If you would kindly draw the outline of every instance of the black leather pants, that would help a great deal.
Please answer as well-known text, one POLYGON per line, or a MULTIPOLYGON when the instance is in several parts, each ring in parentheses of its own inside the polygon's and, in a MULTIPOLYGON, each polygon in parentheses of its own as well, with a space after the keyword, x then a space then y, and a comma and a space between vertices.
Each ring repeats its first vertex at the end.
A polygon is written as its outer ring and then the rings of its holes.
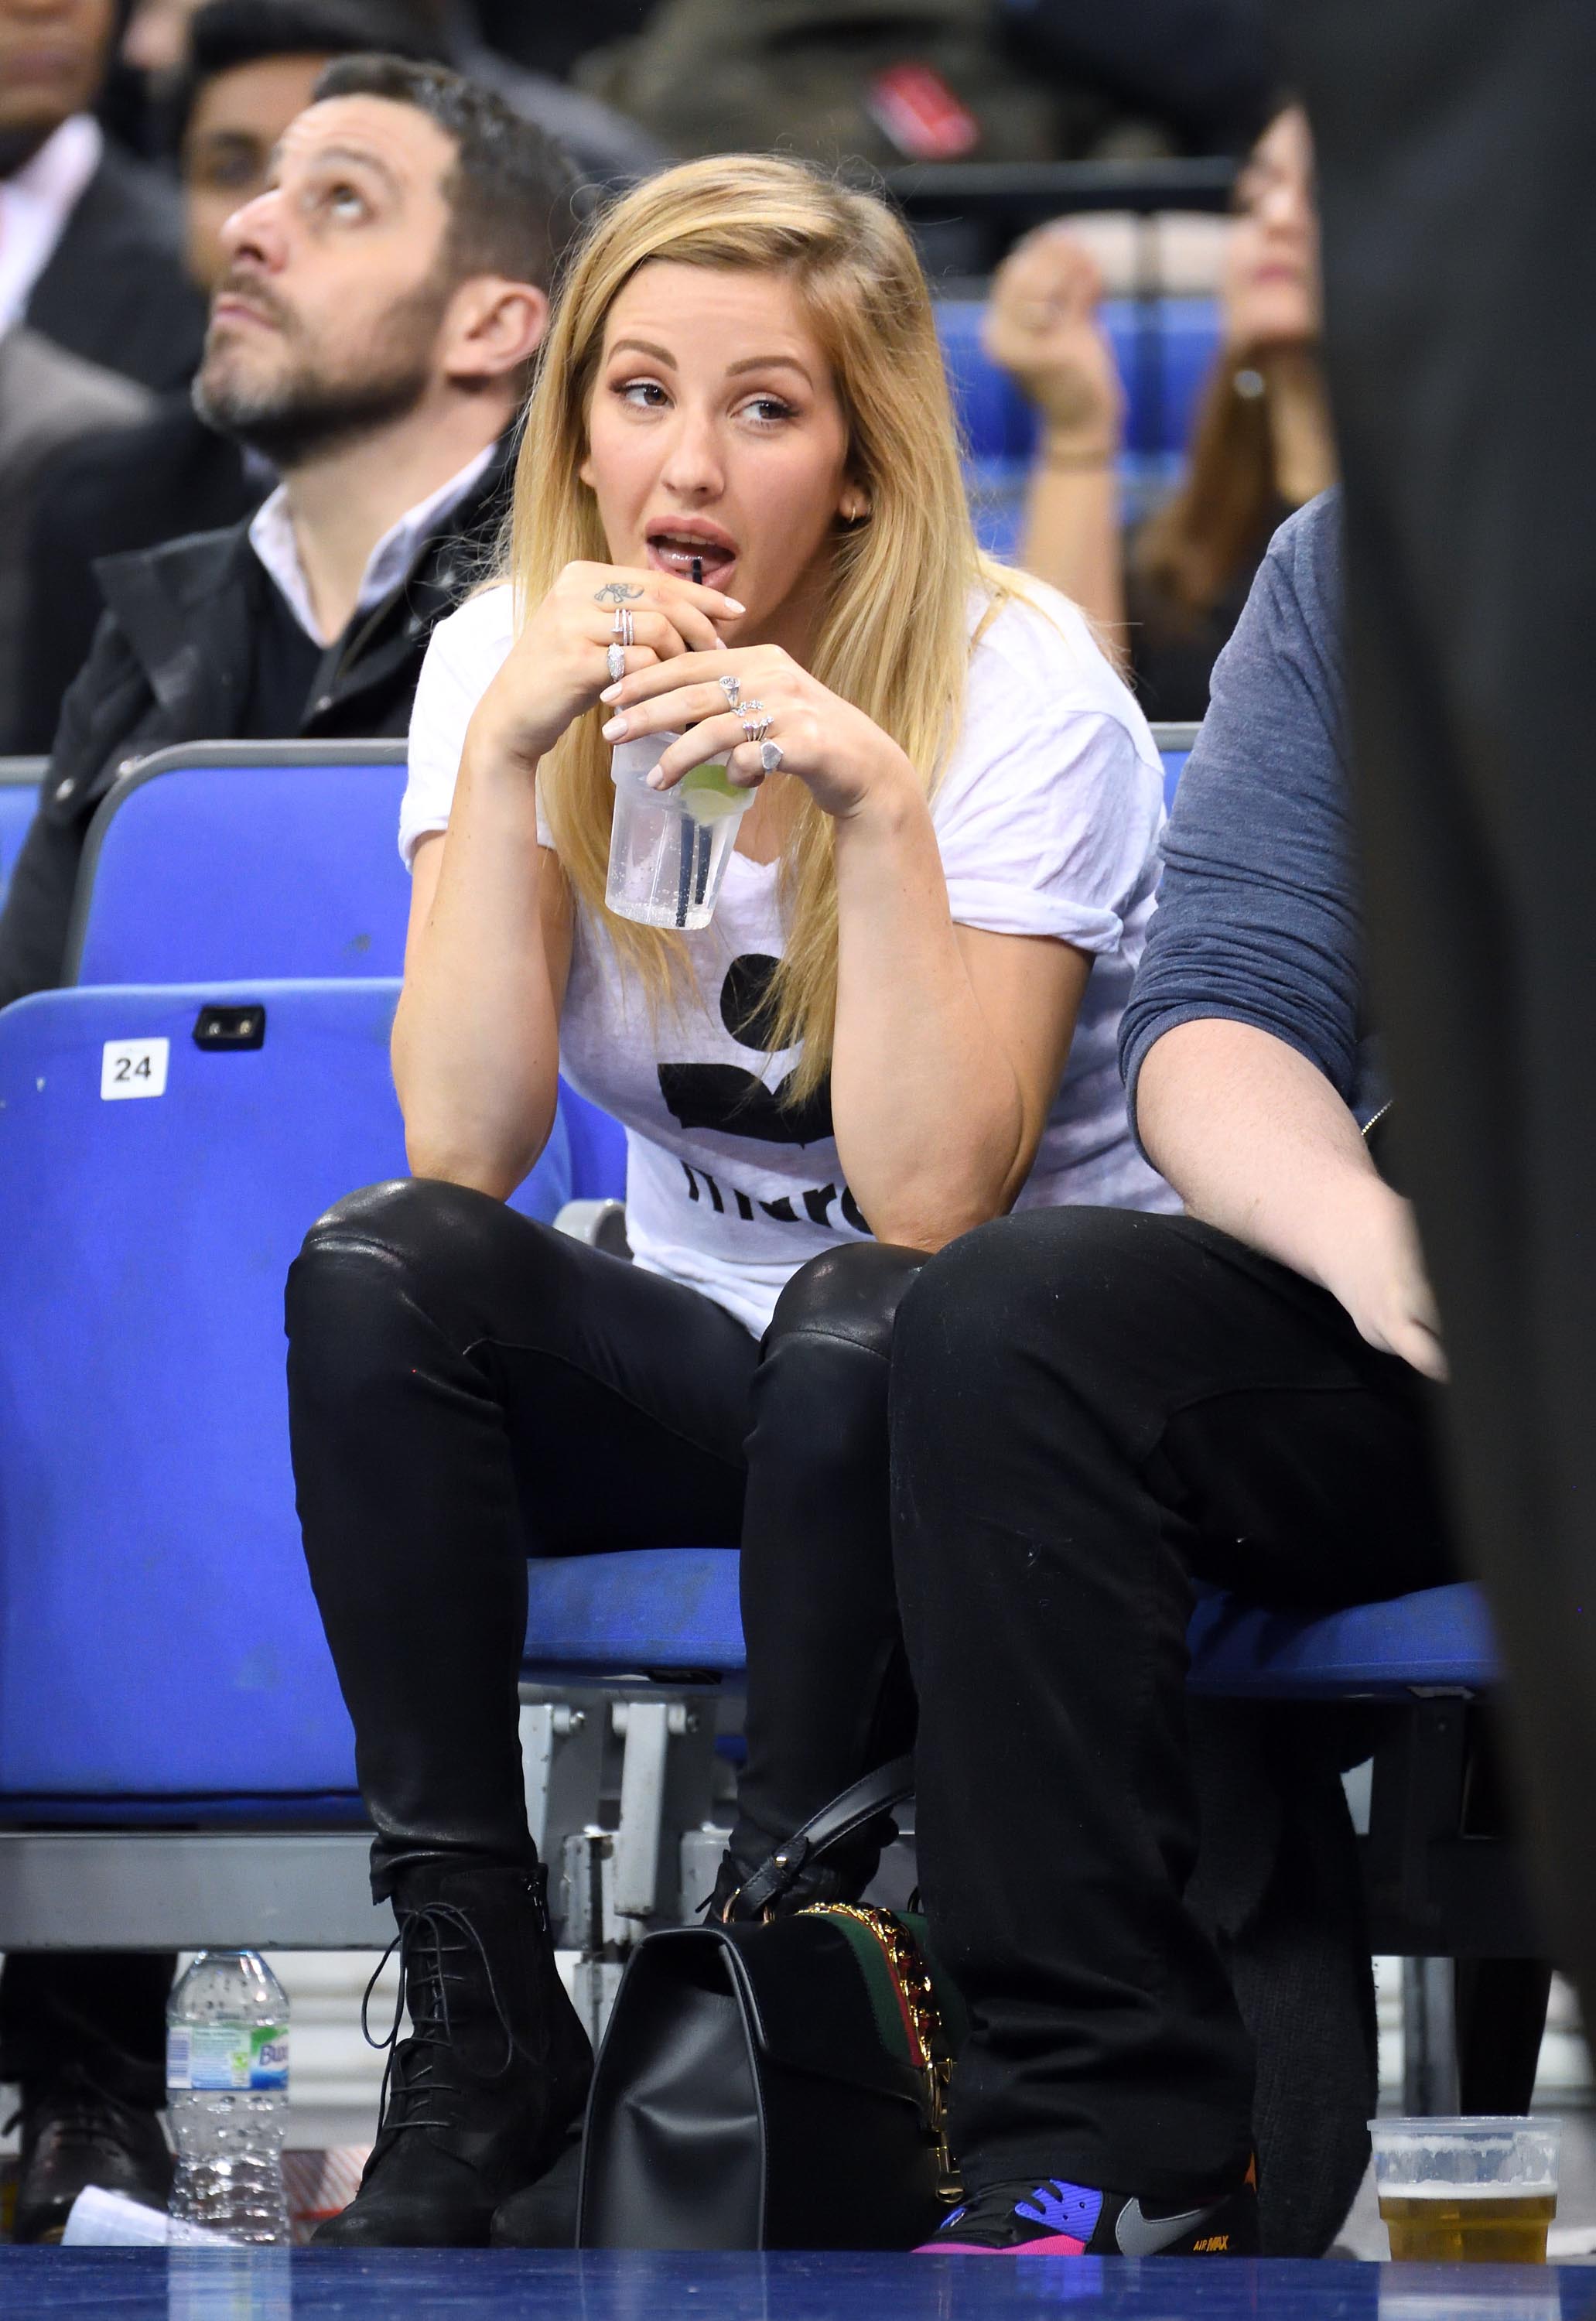
POLYGON ((531 1861, 517 1732, 516 1678, 526 1636, 526 1558, 641 1547, 742 1545, 743 1614, 749 1656, 748 1752, 735 1852, 755 1858, 880 1758, 907 1745, 913 1718, 893 1596, 888 1515, 887 1360, 893 1315, 920 1256, 866 1242, 815 1260, 789 1283, 762 1345, 707 1297, 531 1223, 485 1195, 436 1181, 407 1179, 353 1194, 315 1225, 287 1281, 289 1403, 298 1504, 311 1576, 355 1734, 360 1788, 377 1828, 372 1883, 380 1898, 408 1863, 451 1855, 518 1865, 531 1861))

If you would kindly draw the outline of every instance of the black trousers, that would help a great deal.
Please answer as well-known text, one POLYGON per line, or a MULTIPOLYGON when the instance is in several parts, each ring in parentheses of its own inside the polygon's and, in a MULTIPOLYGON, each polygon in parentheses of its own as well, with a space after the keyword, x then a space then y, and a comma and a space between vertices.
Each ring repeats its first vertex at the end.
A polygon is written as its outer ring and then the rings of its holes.
POLYGON ((1237 2182, 1251 2153, 1252 2056, 1223 1969, 1185 1901, 1199 1837, 1185 1720, 1186 1629, 1198 1579, 1277 1605, 1337 1606, 1391 1596, 1451 1577, 1427 1434, 1425 1389, 1401 1364, 1366 1347, 1335 1301, 1303 1279, 1192 1220, 1065 1208, 1006 1219, 969 1234, 931 1261, 902 1300, 893 1351, 891 1406, 893 1524, 899 1598, 919 1710, 917 1827, 921 1882, 935 1949, 970 2001, 973 2028, 954 2083, 954 2142, 973 2186, 1035 2172, 1180 2201, 1237 2182))
POLYGON ((740 1545, 748 1669, 748 1752, 734 1849, 745 1868, 866 1769, 907 1745, 913 1717, 893 1602, 888 1516, 887 1391, 891 1317, 919 1255, 865 1242, 811 1261, 788 1286, 762 1345, 707 1297, 563 1237, 469 1189, 423 1179, 382 1185, 345 1199, 313 1229, 287 1283, 289 1398, 296 1490, 310 1572, 355 1734, 360 1788, 377 1828, 372 1881, 380 1898, 409 1863, 455 1853, 514 1864, 530 1860, 517 1733, 516 1678, 526 1636, 526 1559, 640 1547, 740 1545))
POLYGON ((1596 1854, 1588 1839, 1596 1752, 1596 1241, 1591 1222, 1596 1129, 1596 956, 1590 930, 1596 878, 1596 568, 1591 519, 1596 365, 1595 10, 1574 0, 1296 0, 1281 16, 1313 121, 1319 166, 1332 394, 1345 475, 1352 723, 1370 898, 1373 967, 1405 1141, 1403 1156, 1440 1302, 1453 1374, 1451 1443, 1465 1552, 1486 1583, 1509 1670, 1556 1949, 1579 1974, 1588 2015, 1596 2020, 1596 1854))

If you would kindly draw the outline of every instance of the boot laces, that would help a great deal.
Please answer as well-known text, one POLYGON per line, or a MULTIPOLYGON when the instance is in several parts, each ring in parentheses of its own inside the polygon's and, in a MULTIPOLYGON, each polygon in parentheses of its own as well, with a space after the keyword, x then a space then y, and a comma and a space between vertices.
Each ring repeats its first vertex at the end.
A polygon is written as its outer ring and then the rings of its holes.
POLYGON ((442 2052, 456 2054, 461 2069, 482 2083, 503 2078, 516 2060, 536 2061, 515 2033, 497 1982, 488 1948, 468 1913, 455 1904, 433 1901, 404 1912, 399 1930, 381 1957, 363 1995, 360 2020, 363 2038, 374 2050, 388 2052, 379 2099, 378 2135, 411 2127, 449 2127, 452 2122, 409 2107, 412 2099, 438 2091, 435 2065, 442 2052), (504 2059, 490 2069, 478 2069, 454 2045, 449 1985, 468 1982, 472 1952, 484 1978, 492 2010, 505 2041, 504 2059), (393 2018, 384 2036, 373 2036, 369 2022, 370 2002, 380 1978, 397 1950, 399 1961, 393 2018), (412 2026, 402 2080, 396 2078, 402 2023, 408 2007, 412 2026))

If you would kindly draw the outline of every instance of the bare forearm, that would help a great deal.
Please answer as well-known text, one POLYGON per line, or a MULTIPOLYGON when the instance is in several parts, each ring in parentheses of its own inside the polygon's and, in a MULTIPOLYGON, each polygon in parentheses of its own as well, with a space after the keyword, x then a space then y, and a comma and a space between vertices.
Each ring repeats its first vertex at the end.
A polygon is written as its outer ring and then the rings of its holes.
POLYGON ((1214 1018, 1177 1026, 1156 1042, 1143 1062, 1137 1086, 1137 1122, 1144 1145, 1192 1214, 1327 1287, 1333 1287, 1349 1235, 1363 1231, 1370 1216, 1396 1200, 1373 1170, 1355 1120, 1328 1079, 1296 1049, 1254 1027, 1214 1018))
POLYGON ((932 821, 922 795, 906 787, 875 798, 836 829, 839 991, 833 1065, 833 1106, 840 1151, 851 1189, 879 1240, 932 1250, 1000 1211, 1017 1190, 1016 1166, 1025 1133, 1016 1072, 979 1006, 955 937, 932 821))
POLYGON ((1113 447, 1102 443, 1081 442, 1048 434, 1039 447, 1029 481, 1021 560, 1026 568, 1075 601, 1096 624, 1106 646, 1124 660, 1126 617, 1117 474, 1113 447))
POLYGON ((394 1069, 415 1172, 470 1185, 503 1198, 521 1180, 546 1142, 558 1098, 558 1009, 544 933, 543 883, 550 869, 538 842, 534 781, 526 769, 504 766, 492 752, 468 742, 435 894, 425 921, 413 932, 394 1037, 394 1069))

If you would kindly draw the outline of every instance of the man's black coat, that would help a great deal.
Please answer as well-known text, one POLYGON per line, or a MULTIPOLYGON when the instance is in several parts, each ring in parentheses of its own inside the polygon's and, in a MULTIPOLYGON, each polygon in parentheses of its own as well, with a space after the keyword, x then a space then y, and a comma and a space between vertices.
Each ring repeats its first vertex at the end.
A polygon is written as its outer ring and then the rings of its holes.
POLYGON ((130 429, 87 437, 56 454, 39 479, 27 558, 29 588, 20 679, 9 724, 0 704, 0 728, 8 754, 43 754, 50 749, 68 688, 87 658, 103 605, 94 570, 102 560, 154 547, 175 538, 233 525, 254 511, 270 486, 269 474, 251 474, 238 446, 203 424, 184 395, 170 396, 151 417, 130 429))
POLYGON ((81 196, 46 267, 33 286, 23 317, 32 327, 68 350, 158 390, 184 386, 196 369, 205 324, 205 302, 183 271, 181 205, 178 191, 152 169, 107 143, 101 163, 81 196))
POLYGON ((68 696, 37 814, 19 856, 0 923, 0 1005, 59 982, 78 863, 94 811, 120 772, 142 756, 187 742, 223 740, 333 740, 404 736, 425 648, 437 621, 456 607, 488 560, 504 512, 509 459, 501 454, 470 496, 422 545, 406 582, 327 651, 293 734, 248 731, 256 643, 263 620, 279 616, 274 587, 248 541, 248 523, 102 561, 95 569, 106 606, 88 660, 68 696))

